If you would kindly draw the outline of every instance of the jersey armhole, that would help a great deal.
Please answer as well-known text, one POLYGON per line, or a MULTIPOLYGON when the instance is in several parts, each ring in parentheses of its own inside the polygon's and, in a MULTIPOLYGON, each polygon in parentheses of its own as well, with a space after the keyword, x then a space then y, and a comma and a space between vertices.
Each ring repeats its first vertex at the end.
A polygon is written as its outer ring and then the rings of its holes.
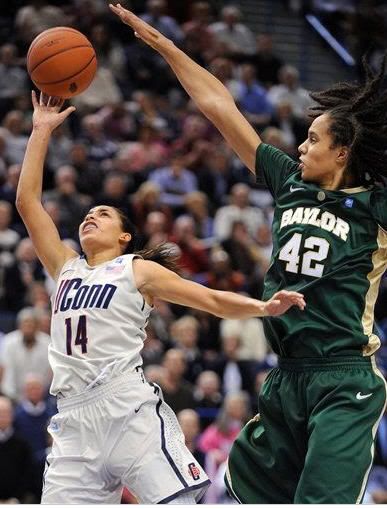
POLYGON ((151 312, 154 308, 154 306, 147 303, 143 295, 140 291, 136 286, 136 285, 133 268, 133 262, 136 258, 145 260, 144 259, 141 255, 134 253, 135 254, 127 255, 132 257, 132 258, 129 265, 130 265, 129 270, 131 274, 133 285, 136 291, 141 297, 143 301, 143 305, 142 306, 141 311, 146 312, 146 311, 151 312))

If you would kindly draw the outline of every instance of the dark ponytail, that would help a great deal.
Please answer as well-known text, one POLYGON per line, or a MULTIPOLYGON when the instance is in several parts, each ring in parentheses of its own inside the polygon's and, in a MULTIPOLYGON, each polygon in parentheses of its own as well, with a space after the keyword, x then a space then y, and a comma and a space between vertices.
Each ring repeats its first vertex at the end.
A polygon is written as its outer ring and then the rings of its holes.
POLYGON ((170 270, 179 274, 181 269, 178 263, 180 256, 173 244, 169 243, 163 243, 151 248, 146 248, 139 251, 135 251, 135 253, 143 258, 143 259, 152 261, 157 263, 161 265, 170 270))
POLYGON ((172 271, 178 274, 180 273, 181 269, 178 262, 180 257, 177 247, 170 243, 162 243, 152 248, 145 248, 137 251, 132 249, 136 242, 137 231, 135 226, 121 209, 115 207, 111 207, 117 212, 121 221, 123 231, 131 234, 133 239, 129 242, 124 254, 127 253, 136 254, 140 256, 145 260, 149 260, 159 264, 172 271))

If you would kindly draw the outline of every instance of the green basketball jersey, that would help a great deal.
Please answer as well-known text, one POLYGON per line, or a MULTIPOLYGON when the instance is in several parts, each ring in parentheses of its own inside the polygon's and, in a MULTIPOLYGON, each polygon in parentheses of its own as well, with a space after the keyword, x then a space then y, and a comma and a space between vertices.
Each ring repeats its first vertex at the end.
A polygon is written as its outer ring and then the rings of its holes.
POLYGON ((302 180, 298 164, 281 151, 269 145, 261 144, 258 149, 256 162, 257 174, 262 173, 276 204, 272 228, 273 234, 273 251, 270 266, 265 279, 264 300, 268 299, 277 291, 284 289, 299 291, 305 295, 306 307, 304 311, 294 307, 282 316, 264 319, 266 336, 275 352, 283 357, 310 357, 346 355, 370 355, 380 346, 380 340, 374 333, 374 307, 381 279, 387 263, 387 190, 379 187, 346 189, 337 191, 326 191, 314 184, 302 180))

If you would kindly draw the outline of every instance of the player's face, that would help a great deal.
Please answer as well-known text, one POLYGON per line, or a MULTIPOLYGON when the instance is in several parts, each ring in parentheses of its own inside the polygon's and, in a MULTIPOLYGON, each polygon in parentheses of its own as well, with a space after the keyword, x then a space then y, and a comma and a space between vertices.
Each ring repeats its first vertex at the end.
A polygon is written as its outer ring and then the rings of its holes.
POLYGON ((91 209, 86 215, 83 221, 79 227, 79 236, 81 245, 84 252, 97 248, 105 248, 109 249, 117 246, 121 246, 130 241, 131 237, 129 233, 123 232, 121 220, 116 210, 108 206, 99 206, 91 209))
POLYGON ((323 114, 315 119, 311 125, 308 132, 308 138, 298 147, 301 162, 300 166, 302 179, 306 181, 314 182, 322 186, 326 185, 327 187, 333 182, 337 180, 338 173, 343 173, 345 168, 347 149, 344 147, 333 147, 333 141, 329 129, 331 120, 328 114, 323 114))

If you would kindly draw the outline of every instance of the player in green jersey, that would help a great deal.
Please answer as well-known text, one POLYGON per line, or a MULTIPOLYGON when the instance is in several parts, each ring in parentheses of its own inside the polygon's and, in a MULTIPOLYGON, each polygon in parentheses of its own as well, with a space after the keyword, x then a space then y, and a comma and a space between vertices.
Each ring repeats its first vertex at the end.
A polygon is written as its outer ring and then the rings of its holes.
POLYGON ((238 110, 229 92, 216 78, 199 66, 160 33, 118 5, 111 8, 136 34, 165 58, 188 93, 203 113, 219 130, 252 173, 262 172, 276 203, 273 225, 273 255, 265 282, 264 299, 284 287, 303 292, 308 304, 303 314, 295 307, 286 315, 264 320, 267 337, 279 358, 279 366, 270 372, 259 397, 260 414, 247 424, 235 442, 229 457, 225 483, 233 497, 241 503, 354 503, 362 500, 373 457, 373 444, 376 430, 386 404, 386 385, 383 377, 376 367, 373 355, 381 343, 373 330, 373 314, 379 283, 387 263, 387 190, 377 184, 387 173, 384 155, 387 149, 387 94, 381 91, 385 63, 375 76, 367 67, 365 85, 340 84, 312 96, 316 102, 315 116, 306 140, 299 148, 301 164, 296 163, 280 150, 262 143, 258 135, 238 110))

